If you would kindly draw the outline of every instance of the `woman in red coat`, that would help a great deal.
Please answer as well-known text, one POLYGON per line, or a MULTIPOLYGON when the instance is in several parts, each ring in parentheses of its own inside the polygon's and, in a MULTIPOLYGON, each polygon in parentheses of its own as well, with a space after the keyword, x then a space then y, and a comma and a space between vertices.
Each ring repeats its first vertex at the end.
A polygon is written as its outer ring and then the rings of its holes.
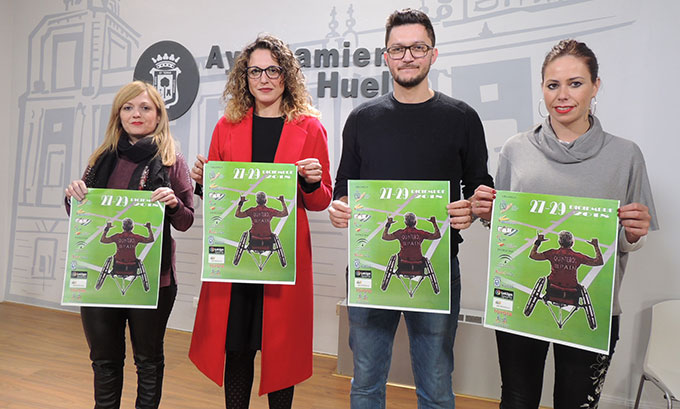
MULTIPOLYGON (((298 62, 289 48, 280 39, 265 35, 246 47, 237 59, 228 79, 224 94, 228 106, 213 133, 208 160, 254 162, 296 163, 298 168, 297 239, 296 285, 265 285, 206 282, 202 286, 189 355, 197 368, 219 385, 225 384, 225 402, 227 408, 248 408, 253 377, 253 364, 256 351, 261 349, 261 376, 259 394, 268 394, 270 408, 291 408, 294 386, 312 375, 312 344, 313 298, 311 244, 306 210, 319 211, 326 209, 332 199, 326 131, 318 120, 319 113, 311 105, 298 62)), ((199 155, 191 173, 196 183, 202 183, 204 157, 199 155)))

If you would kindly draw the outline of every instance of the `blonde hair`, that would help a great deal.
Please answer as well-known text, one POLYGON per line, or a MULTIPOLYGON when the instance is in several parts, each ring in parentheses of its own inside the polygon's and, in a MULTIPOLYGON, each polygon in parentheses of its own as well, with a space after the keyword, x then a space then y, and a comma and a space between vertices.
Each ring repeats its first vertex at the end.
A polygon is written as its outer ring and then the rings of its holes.
POLYGON ((176 160, 175 142, 170 133, 168 117, 164 102, 156 88, 146 82, 140 81, 134 81, 125 85, 119 90, 114 99, 108 124, 106 130, 104 141, 94 152, 89 158, 88 165, 92 167, 100 156, 107 152, 115 152, 120 138, 126 134, 123 128, 120 118, 120 111, 123 105, 127 102, 146 92, 155 107, 160 120, 151 136, 158 149, 156 156, 160 156, 164 166, 172 166, 176 160))
POLYGON ((236 60, 228 78, 223 95, 223 99, 226 103, 225 116, 230 122, 239 122, 245 117, 249 109, 253 108, 256 100, 249 90, 247 74, 248 62, 253 51, 257 49, 265 49, 270 51, 274 59, 283 69, 284 91, 282 97, 281 110, 287 121, 292 121, 303 115, 319 118, 321 113, 311 105, 311 98, 305 86, 305 79, 298 62, 293 53, 283 41, 271 35, 265 34, 257 37, 255 41, 244 48, 236 60))

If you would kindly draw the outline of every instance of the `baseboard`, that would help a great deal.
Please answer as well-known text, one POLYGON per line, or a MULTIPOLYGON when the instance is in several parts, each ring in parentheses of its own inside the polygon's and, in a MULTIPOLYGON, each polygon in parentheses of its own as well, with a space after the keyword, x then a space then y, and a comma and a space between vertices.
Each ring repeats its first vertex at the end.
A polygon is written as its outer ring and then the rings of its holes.
MULTIPOLYGON (((602 394, 600 400, 599 409, 612 409, 633 408, 635 403, 635 399, 627 399, 610 395, 602 394)), ((644 400, 640 402, 639 409, 656 409, 667 408, 666 402, 665 400, 655 403, 645 402, 644 400)))

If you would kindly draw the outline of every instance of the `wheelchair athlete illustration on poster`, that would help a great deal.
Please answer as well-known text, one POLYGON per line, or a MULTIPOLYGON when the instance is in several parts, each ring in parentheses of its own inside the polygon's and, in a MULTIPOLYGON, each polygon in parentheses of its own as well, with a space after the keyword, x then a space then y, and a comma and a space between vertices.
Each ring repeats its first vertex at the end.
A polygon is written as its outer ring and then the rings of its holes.
POLYGON ((204 217, 211 222, 203 225, 203 259, 201 280, 206 281, 294 285, 296 281, 296 241, 298 178, 296 165, 286 163, 262 163, 218 161, 209 161, 204 169, 205 185, 204 217))
POLYGON ((129 218, 125 218, 122 223, 123 232, 108 236, 108 233, 113 226, 108 220, 99 242, 106 244, 111 243, 116 243, 116 253, 106 259, 99 276, 95 285, 95 290, 100 290, 104 284, 107 277, 111 278, 124 296, 137 278, 141 278, 142 285, 145 292, 149 292, 150 285, 143 261, 138 258, 136 252, 136 248, 139 243, 152 243, 154 240, 151 224, 149 221, 144 225, 147 229, 148 233, 146 237, 133 233, 134 224, 133 220, 129 218))
POLYGON ((238 218, 250 218, 252 225, 250 229, 243 232, 237 246, 233 261, 233 266, 238 266, 244 251, 250 255, 260 272, 262 272, 273 253, 277 253, 281 267, 286 267, 287 263, 285 254, 279 238, 271 229, 271 222, 273 218, 280 218, 288 216, 288 209, 286 205, 284 196, 280 195, 277 199, 281 204, 282 211, 266 206, 268 200, 265 192, 260 191, 255 194, 256 205, 243 211, 242 207, 247 200, 245 196, 241 196, 234 216, 238 218))
POLYGON ((566 323, 580 307, 584 309, 589 328, 595 331, 597 324, 594 309, 588 292, 585 286, 578 282, 577 272, 581 265, 594 266, 603 266, 603 258, 597 237, 587 241, 595 249, 595 257, 591 257, 573 250, 574 237, 571 232, 564 230, 558 233, 559 248, 538 252, 539 248, 543 242, 548 241, 543 234, 538 234, 529 255, 532 260, 539 261, 549 260, 552 269, 548 276, 539 278, 533 288, 523 312, 525 316, 530 317, 538 301, 542 301, 551 313, 558 327, 562 329, 566 323), (566 317, 562 314, 565 307, 572 307, 566 317))
POLYGON ((402 283, 409 296, 413 298, 424 279, 429 279, 435 296, 440 293, 440 289, 435 272, 429 259, 423 255, 421 246, 424 240, 438 240, 441 236, 435 215, 427 219, 433 224, 433 233, 416 228, 417 218, 413 212, 407 212, 404 216, 405 228, 389 233, 390 228, 395 222, 391 216, 387 218, 382 236, 382 240, 389 241, 398 240, 400 244, 400 252, 391 256, 387 265, 381 285, 381 291, 386 291, 393 276, 397 277, 402 283))

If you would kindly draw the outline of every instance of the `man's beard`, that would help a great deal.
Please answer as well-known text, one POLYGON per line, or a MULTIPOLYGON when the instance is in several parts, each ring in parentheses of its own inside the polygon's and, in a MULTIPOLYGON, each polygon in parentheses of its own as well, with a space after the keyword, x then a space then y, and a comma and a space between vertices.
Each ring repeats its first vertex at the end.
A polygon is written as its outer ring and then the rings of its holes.
POLYGON ((427 70, 421 74, 407 80, 400 79, 398 76, 393 75, 395 82, 402 87, 407 88, 411 88, 415 87, 421 83, 426 79, 429 73, 430 67, 428 66, 427 70))

